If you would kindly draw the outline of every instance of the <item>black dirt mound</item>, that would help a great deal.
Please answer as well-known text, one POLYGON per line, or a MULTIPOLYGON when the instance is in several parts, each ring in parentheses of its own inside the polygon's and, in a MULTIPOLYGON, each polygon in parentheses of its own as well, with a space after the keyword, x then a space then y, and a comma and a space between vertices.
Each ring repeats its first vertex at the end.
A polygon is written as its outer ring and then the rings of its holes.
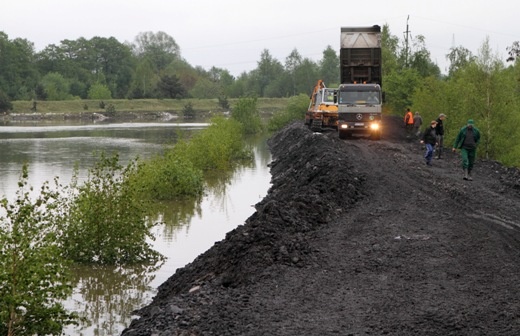
POLYGON ((516 289, 520 280, 520 184, 518 171, 489 161, 477 161, 474 181, 463 181, 458 156, 449 152, 431 168, 423 164, 423 148, 417 141, 406 141, 400 118, 385 117, 382 141, 362 139, 339 140, 335 132, 313 133, 300 122, 289 125, 268 140, 274 160, 271 165, 272 187, 248 220, 161 285, 152 303, 137 312, 140 318, 132 322, 122 335, 342 335, 520 335, 520 295, 516 289))

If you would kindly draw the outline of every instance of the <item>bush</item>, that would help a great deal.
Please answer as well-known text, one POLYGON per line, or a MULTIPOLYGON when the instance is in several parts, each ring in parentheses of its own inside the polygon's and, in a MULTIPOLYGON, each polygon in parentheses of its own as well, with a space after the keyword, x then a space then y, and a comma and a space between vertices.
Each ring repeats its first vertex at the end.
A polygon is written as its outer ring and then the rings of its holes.
POLYGON ((195 116, 195 111, 191 102, 189 102, 183 107, 183 111, 182 112, 185 119, 193 119, 195 116))
POLYGON ((64 245, 66 256, 72 260, 79 263, 116 264, 134 264, 144 262, 155 262, 163 258, 157 252, 152 250, 147 238, 154 239, 150 231, 154 223, 148 223, 145 218, 148 207, 147 202, 140 198, 140 193, 130 181, 129 177, 135 174, 137 167, 137 160, 132 161, 126 167, 120 166, 117 153, 110 157, 101 152, 99 160, 89 171, 89 176, 82 186, 77 186, 77 180, 73 179, 71 186, 71 194, 68 198, 67 213, 64 219, 66 223, 64 238, 64 245))
POLYGON ((101 84, 97 83, 99 84, 93 84, 88 91, 87 95, 89 99, 96 100, 108 100, 112 99, 111 91, 110 90, 106 85, 101 84))
POLYGON ((267 127, 269 131, 275 131, 280 129, 291 122, 297 120, 305 120, 305 114, 308 108, 309 104, 309 97, 304 94, 299 94, 301 95, 291 97, 288 103, 286 108, 280 112, 276 114, 268 121, 268 125, 267 127))
POLYGON ((174 150, 169 150, 163 155, 158 155, 146 162, 140 165, 136 174, 132 177, 132 181, 143 194, 143 197, 158 200, 171 200, 181 197, 197 196, 201 194, 203 190, 203 178, 201 170, 194 168, 193 164, 187 160, 183 160, 176 156, 174 150))
POLYGON ((219 96, 218 99, 218 104, 221 108, 225 110, 229 110, 230 108, 229 102, 227 97, 225 96, 219 96))
POLYGON ((1 200, 0 237, 0 335, 61 335, 64 325, 75 323, 76 315, 67 312, 61 304, 72 292, 71 277, 69 270, 69 264, 62 255, 58 233, 62 231, 58 220, 61 207, 59 192, 49 190, 48 182, 42 186, 39 195, 32 201, 27 190, 28 167, 24 164, 15 202, 10 203, 6 198, 1 200))
POLYGON ((185 141, 179 141, 174 148, 175 155, 182 160, 187 160, 191 162, 195 168, 200 169, 204 171, 212 169, 225 170, 233 167, 233 164, 239 160, 246 159, 251 159, 252 153, 246 150, 242 141, 243 131, 242 133, 243 126, 237 121, 233 119, 226 119, 222 117, 216 117, 211 120, 211 124, 208 128, 201 132, 196 134, 189 142, 185 141))
POLYGON ((231 117, 241 123, 245 134, 255 134, 262 131, 262 124, 259 112, 257 108, 257 98, 240 98, 233 109, 232 108, 231 117))

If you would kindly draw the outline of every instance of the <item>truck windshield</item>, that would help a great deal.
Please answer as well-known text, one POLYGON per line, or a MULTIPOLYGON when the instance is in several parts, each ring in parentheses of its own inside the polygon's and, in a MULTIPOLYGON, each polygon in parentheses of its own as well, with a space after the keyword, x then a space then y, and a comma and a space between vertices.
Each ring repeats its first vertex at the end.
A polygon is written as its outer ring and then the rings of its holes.
POLYGON ((339 103, 342 104, 380 104, 380 92, 375 90, 373 91, 367 91, 353 90, 351 91, 341 91, 339 95, 339 103))

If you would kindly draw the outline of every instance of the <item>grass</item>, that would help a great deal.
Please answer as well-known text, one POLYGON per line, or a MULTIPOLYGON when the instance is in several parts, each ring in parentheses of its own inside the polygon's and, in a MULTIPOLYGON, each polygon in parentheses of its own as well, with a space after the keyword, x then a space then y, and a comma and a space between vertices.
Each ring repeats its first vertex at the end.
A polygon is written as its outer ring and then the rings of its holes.
MULTIPOLYGON (((195 112, 226 112, 218 105, 218 99, 135 99, 131 100, 125 99, 113 99, 109 100, 104 100, 105 108, 100 107, 101 100, 78 100, 56 101, 36 101, 36 111, 32 111, 33 101, 13 101, 13 110, 9 113, 16 114, 31 114, 35 113, 46 114, 70 114, 93 113, 104 113, 109 104, 113 105, 116 112, 130 112, 134 113, 145 112, 166 112, 181 113, 187 104, 191 103, 195 112)), ((259 110, 263 115, 272 113, 284 108, 287 104, 288 98, 259 98, 257 102, 259 110)), ((231 107, 235 106, 239 99, 227 99, 231 107)))

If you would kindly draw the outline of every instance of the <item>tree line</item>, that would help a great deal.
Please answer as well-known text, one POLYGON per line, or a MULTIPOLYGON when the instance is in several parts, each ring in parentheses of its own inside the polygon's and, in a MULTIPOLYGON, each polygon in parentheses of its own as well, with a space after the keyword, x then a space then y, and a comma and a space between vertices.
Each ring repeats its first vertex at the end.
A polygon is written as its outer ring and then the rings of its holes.
MULTIPOLYGON (((174 38, 163 32, 144 32, 137 35, 132 43, 121 43, 115 38, 94 37, 90 39, 64 40, 58 45, 50 45, 39 52, 35 52, 33 43, 21 37, 10 41, 6 33, 0 32, 0 111, 7 111, 11 100, 61 100, 72 99, 209 98, 272 97, 289 97, 304 93, 309 95, 318 79, 322 79, 329 87, 339 85, 339 58, 335 48, 327 45, 320 60, 316 61, 304 57, 294 48, 283 62, 273 57, 267 48, 262 51, 256 68, 235 77, 226 69, 213 67, 209 70, 190 65, 182 56, 180 47, 174 38)), ((448 74, 442 74, 437 64, 432 61, 424 36, 418 35, 406 42, 391 33, 388 25, 382 25, 382 56, 383 89, 386 95, 385 112, 400 114, 408 107, 421 111, 426 118, 433 118, 442 112, 450 117, 447 126, 448 137, 456 132, 455 125, 463 124, 470 117, 479 122, 484 132, 484 147, 478 154, 491 158, 499 159, 508 164, 520 165, 520 147, 514 143, 511 135, 520 122, 518 97, 520 73, 517 57, 520 53, 520 42, 514 42, 507 49, 509 57, 505 62, 490 48, 487 36, 476 55, 462 46, 452 47, 446 57, 449 62, 448 74)))

